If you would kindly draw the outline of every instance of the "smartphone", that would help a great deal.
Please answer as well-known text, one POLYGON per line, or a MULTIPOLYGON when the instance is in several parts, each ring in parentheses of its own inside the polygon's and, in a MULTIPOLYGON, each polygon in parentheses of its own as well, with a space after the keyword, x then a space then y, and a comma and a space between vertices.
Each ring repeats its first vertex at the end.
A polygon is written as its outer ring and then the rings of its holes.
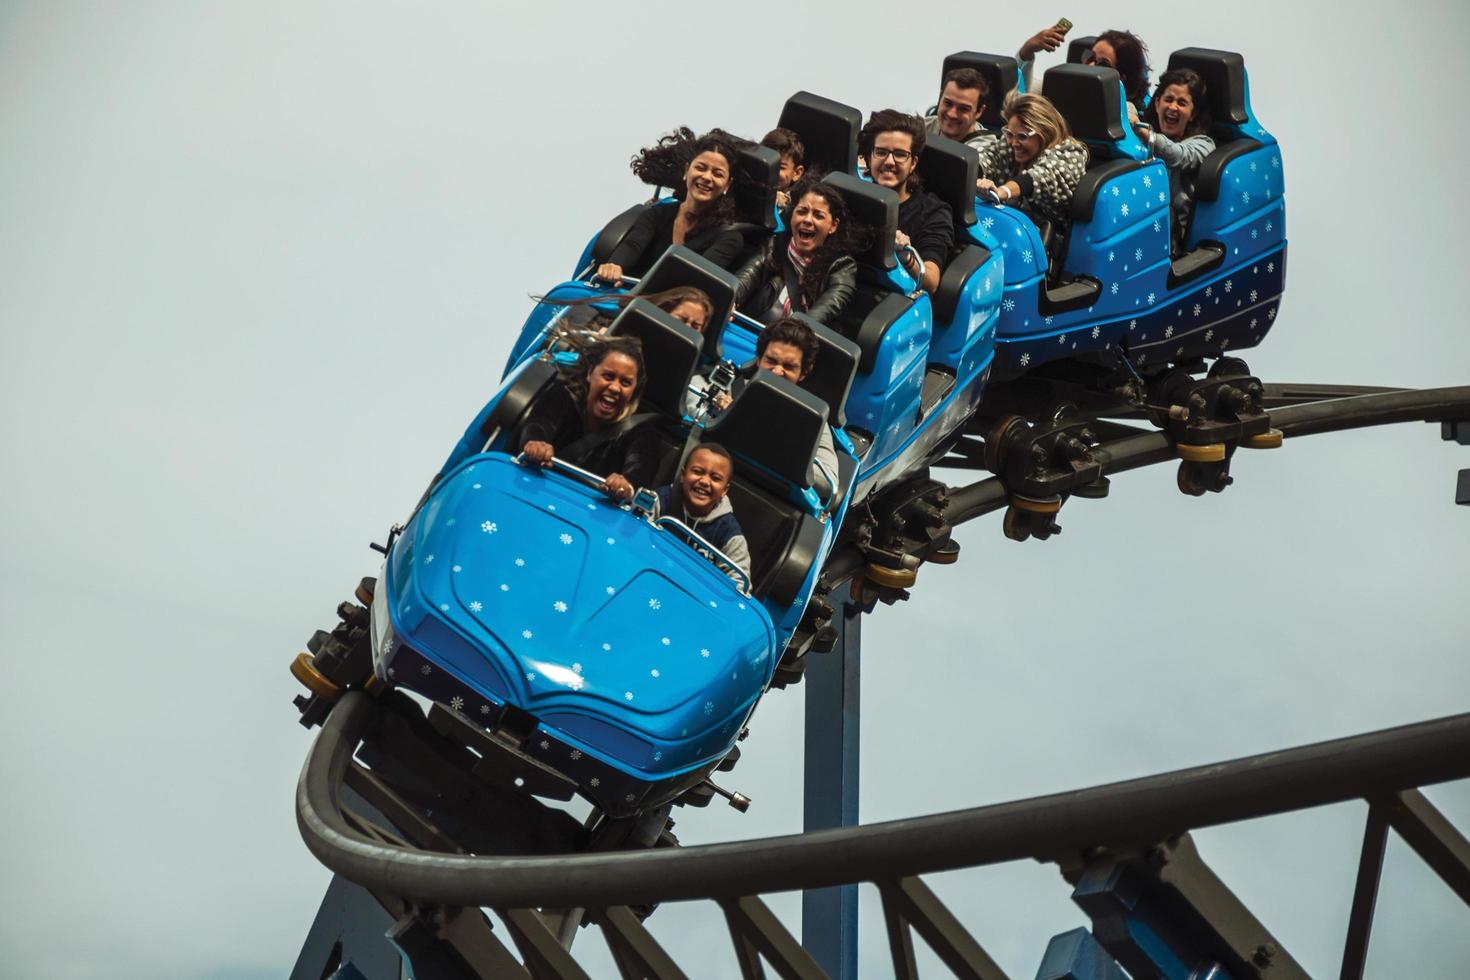
POLYGON ((1073 23, 1065 17, 1061 17, 1054 26, 1054 29, 1060 32, 1064 35, 1073 27, 1073 23))

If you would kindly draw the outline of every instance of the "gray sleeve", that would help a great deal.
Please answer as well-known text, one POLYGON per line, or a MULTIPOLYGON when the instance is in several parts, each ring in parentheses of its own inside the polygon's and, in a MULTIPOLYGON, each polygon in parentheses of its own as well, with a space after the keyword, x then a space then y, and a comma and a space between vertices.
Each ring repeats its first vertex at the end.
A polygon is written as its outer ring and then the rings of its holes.
POLYGON ((1168 169, 1189 172, 1197 170, 1202 162, 1215 148, 1214 140, 1208 134, 1197 134, 1177 143, 1154 129, 1150 142, 1150 147, 1154 156, 1164 162, 1168 169))
POLYGON ((831 495, 833 488, 822 471, 818 469, 818 464, 836 481, 838 474, 837 457, 829 426, 823 424, 813 461, 808 473, 808 481, 821 497, 826 498, 831 495))
MULTIPOLYGON (((744 535, 740 533, 733 536, 727 540, 721 549, 737 566, 748 578, 750 574, 750 554, 748 544, 744 535)), ((734 576, 729 576, 734 580, 734 576)))
POLYGON ((708 385, 708 381, 704 375, 696 373, 691 376, 684 395, 683 404, 683 415, 692 417, 699 400, 704 390, 708 385))

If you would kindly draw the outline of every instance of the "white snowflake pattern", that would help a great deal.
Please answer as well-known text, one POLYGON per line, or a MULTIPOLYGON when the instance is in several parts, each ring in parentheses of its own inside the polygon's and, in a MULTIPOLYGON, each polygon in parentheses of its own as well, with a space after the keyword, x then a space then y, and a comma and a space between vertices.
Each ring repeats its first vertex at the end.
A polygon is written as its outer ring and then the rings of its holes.
POLYGON ((606 594, 610 596, 615 594, 616 590, 614 586, 607 586, 605 589, 606 594))
POLYGON ((1156 219, 1152 224, 1152 230, 1156 233, 1160 232, 1161 227, 1161 223, 1156 219))
POLYGON ((580 750, 573 749, 570 754, 570 759, 573 761, 577 761, 581 759, 583 754, 580 750))
POLYGON ((1273 232, 1274 227, 1274 223, 1268 220, 1265 224, 1264 228, 1267 233, 1273 232))
POLYGON ((1091 337, 1096 340, 1100 334, 1100 326, 1094 326, 1091 331, 1091 337))
POLYGON ((1013 300, 1007 297, 1002 304, 1003 309, 1008 312, 1015 310, 1015 304, 1013 300))
POLYGON ((1145 174, 1142 178, 1142 183, 1145 188, 1148 188, 1152 186, 1152 180, 1150 175, 1145 174))
POLYGON ((1201 314, 1202 308, 1200 304, 1197 303, 1193 305, 1192 311, 1194 316, 1197 317, 1201 314))
POLYGON ((1206 297, 1211 297, 1213 294, 1213 287, 1206 287, 1205 294, 1206 297))
POLYGON ((1031 263, 1034 258, 1034 253, 1029 249, 1022 251, 1022 260, 1027 263, 1031 263))
POLYGON ((1116 295, 1119 293, 1120 287, 1119 283, 1115 282, 1110 285, 1110 292, 1112 295, 1116 295))
POLYGON ((703 710, 705 715, 710 715, 713 713, 715 706, 712 701, 707 701, 704 706, 703 710))
POLYGON ((429 676, 432 672, 432 667, 427 664, 423 664, 420 668, 421 675, 425 676, 429 676))
POLYGON ((1050 326, 1054 318, 1053 316, 1045 316, 1044 321, 1045 325, 1050 326))
POLYGON ((992 280, 988 277, 982 280, 982 294, 988 294, 992 287, 992 280))
POLYGON ((1241 196, 1242 204, 1248 205, 1250 202, 1250 196, 1249 192, 1242 192, 1241 196))
POLYGON ((1120 190, 1118 186, 1115 185, 1111 187, 1110 192, 1113 197, 1118 197, 1120 194, 1120 190))
POLYGON ((1152 293, 1147 294, 1146 300, 1149 305, 1154 305, 1156 301, 1156 294, 1151 292, 1152 293))
POLYGON ((540 748, 544 751, 549 750, 550 744, 548 740, 543 739, 538 742, 540 748))
POLYGON ((1144 253, 1143 249, 1139 247, 1134 250, 1134 257, 1135 261, 1141 261, 1143 257, 1144 253))
POLYGON ((1274 261, 1268 262, 1267 267, 1267 273, 1274 273, 1274 261))
POLYGON ((1164 335, 1166 339, 1171 338, 1174 331, 1173 325, 1166 328, 1164 335))
POLYGON ((1130 320, 1129 329, 1131 332, 1137 328, 1138 322, 1136 319, 1130 320))
POLYGON ((987 216, 982 219, 981 223, 984 228, 989 229, 993 227, 995 223, 995 218, 987 216))
POLYGON ((624 696, 625 700, 630 702, 634 699, 634 695, 632 691, 625 691, 624 696))
POLYGON ((600 778, 596 777, 592 777, 589 782, 590 782, 591 787, 596 788, 600 785, 600 778))
POLYGON ((488 715, 490 712, 490 706, 487 704, 482 704, 479 710, 482 715, 488 715))
POLYGON ((1257 240, 1259 237, 1259 229, 1251 229, 1250 238, 1253 240, 1257 240))
POLYGON ((1023 353, 1021 357, 1019 362, 1022 367, 1027 366, 1030 361, 1030 353, 1023 353))
POLYGON ((1249 323, 1249 328, 1254 329, 1258 326, 1258 318, 1252 318, 1249 323))
POLYGON ((450 701, 450 705, 451 709, 457 712, 462 710, 464 703, 464 699, 459 696, 453 696, 450 701))
POLYGON ((1121 206, 1120 210, 1121 214, 1125 217, 1129 216, 1130 212, 1130 206, 1126 203, 1121 206))
POLYGON ((517 557, 514 561, 515 566, 520 567, 524 567, 526 563, 524 559, 517 557))
POLYGON ((564 545, 570 545, 573 540, 571 535, 567 533, 562 533, 559 537, 560 542, 564 545))
POLYGON ((1267 313, 1267 320, 1273 321, 1276 314, 1276 310, 1273 306, 1273 308, 1269 309, 1267 313))
POLYGON ((527 672, 525 675, 527 681, 535 681, 535 674, 532 672, 527 672))
POLYGON ((606 652, 610 652, 612 648, 610 643, 605 642, 601 644, 602 650, 606 652))
POLYGON ((561 613, 565 613, 568 608, 566 601, 558 600, 552 605, 556 612, 561 613))
POLYGON ((653 755, 654 761, 661 761, 663 757, 663 753, 660 751, 656 751, 653 755))
POLYGON ((1226 280, 1223 287, 1225 293, 1229 293, 1233 291, 1233 280, 1226 280))
POLYGON ((701 648, 700 653, 701 657, 706 659, 710 657, 712 652, 707 648, 701 648))
POLYGON ((606 545, 612 546, 616 544, 616 539, 612 537, 606 538, 606 545))
POLYGON ((671 638, 665 636, 660 638, 661 645, 666 646, 666 647, 671 645, 671 638))
POLYGON ((658 610, 662 608, 661 602, 656 598, 650 598, 648 601, 648 607, 654 610, 658 610))
POLYGON ((548 503, 546 508, 550 511, 556 511, 556 504, 548 503))
POLYGON ((1273 156, 1271 159, 1271 164, 1273 168, 1279 169, 1281 164, 1279 156, 1273 156))
POLYGON ((508 592, 509 588, 508 584, 502 583, 499 587, 500 592, 508 592))
POLYGON ((1251 302, 1256 302, 1258 298, 1258 294, 1257 290, 1252 289, 1250 292, 1248 297, 1251 302))
POLYGON ((1253 173, 1257 172, 1258 168, 1256 161, 1252 161, 1249 165, 1249 170, 1253 173))
POLYGON ((473 601, 469 603, 468 607, 471 612, 478 613, 483 610, 483 606, 481 602, 477 601, 473 601))
POLYGON ((1165 191, 1158 191, 1157 198, 1159 203, 1163 203, 1167 200, 1165 191))
POLYGON ((1113 262, 1115 258, 1115 252, 1110 250, 1108 254, 1107 259, 1109 262, 1113 262))
POLYGON ((462 571, 462 566, 458 565, 454 565, 452 568, 452 573, 458 573, 462 571))
POLYGON ((1211 330, 1207 330, 1204 336, 1205 341, 1207 342, 1211 340, 1214 332, 1212 328, 1211 330))
POLYGON ((530 629, 523 629, 521 632, 522 637, 525 639, 532 639, 534 634, 530 629))
POLYGON ((487 520, 481 524, 482 531, 489 534, 497 533, 498 527, 496 523, 487 520))
POLYGON ((441 612, 448 612, 450 606, 446 603, 442 603, 438 606, 441 612))
POLYGON ((1064 333, 1058 336, 1059 345, 1064 345, 1066 342, 1066 334, 1064 333))
POLYGON ((432 564, 435 559, 435 555, 429 553, 424 559, 424 565, 432 564))
POLYGON ((656 678, 660 678, 660 671, 654 667, 650 672, 651 677, 656 678))

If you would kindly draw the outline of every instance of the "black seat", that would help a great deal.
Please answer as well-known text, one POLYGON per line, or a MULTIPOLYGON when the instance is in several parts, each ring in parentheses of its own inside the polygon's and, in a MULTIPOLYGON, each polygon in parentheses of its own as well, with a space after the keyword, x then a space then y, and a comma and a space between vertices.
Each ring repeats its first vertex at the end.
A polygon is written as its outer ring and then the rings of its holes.
POLYGON ((858 262, 886 271, 896 266, 893 244, 897 226, 899 201, 896 193, 890 189, 860 179, 846 172, 828 174, 822 182, 835 188, 842 196, 847 205, 851 219, 869 229, 872 234, 871 245, 865 253, 855 256, 858 262))
POLYGON ((699 333, 652 304, 644 300, 633 300, 614 320, 608 331, 611 335, 634 337, 641 342, 647 380, 642 397, 642 403, 677 418, 682 417, 684 396, 691 376, 698 365, 703 338, 699 333))
POLYGON ((653 265, 631 292, 635 295, 646 295, 678 286, 690 286, 699 288, 709 295, 714 308, 707 325, 703 340, 703 349, 706 356, 718 360, 721 351, 720 340, 724 324, 729 318, 734 307, 736 280, 733 274, 709 261, 697 253, 681 245, 672 245, 653 265))
POLYGON ((780 154, 772 149, 756 143, 740 147, 737 164, 740 172, 740 179, 736 181, 735 192, 738 221, 771 232, 776 228, 775 208, 780 169, 780 154))
POLYGON ((1168 69, 1187 68, 1197 72, 1205 82, 1207 103, 1211 118, 1217 127, 1232 127, 1229 132, 1215 135, 1218 143, 1237 135, 1233 127, 1246 124, 1250 119, 1245 90, 1246 80, 1243 58, 1239 53, 1213 49, 1190 47, 1173 52, 1169 58, 1168 69))
POLYGON ((630 231, 643 212, 654 205, 643 203, 632 206, 609 221, 594 241, 591 252, 591 259, 594 267, 605 262, 630 231))
POLYGON ((970 240, 949 261, 942 272, 940 281, 931 298, 934 324, 947 325, 952 322, 959 302, 969 278, 987 262, 991 253, 983 247, 970 240))
POLYGON ((780 496, 780 490, 764 474, 738 466, 728 488, 728 497, 750 552, 752 594, 758 597, 768 597, 781 606, 790 605, 796 598, 807 573, 819 555, 825 525, 780 496))
POLYGON ((501 434, 516 431, 524 421, 534 401, 555 382, 558 373, 555 364, 549 360, 538 359, 527 364, 515 381, 502 395, 496 406, 481 423, 480 434, 487 445, 501 434))
POLYGON ((961 51, 947 56, 944 60, 941 75, 941 84, 950 71, 962 68, 973 68, 984 78, 987 88, 984 107, 979 120, 980 124, 989 129, 998 129, 1004 125, 1004 120, 1001 112, 1006 96, 1018 86, 1018 63, 1014 57, 970 51, 961 51))
POLYGON ((808 475, 822 429, 826 425, 827 405, 818 397, 768 371, 760 370, 737 394, 730 407, 705 428, 705 438, 719 443, 733 454, 760 465, 777 478, 799 487, 809 487, 808 475))
POLYGON ((971 146, 940 136, 929 136, 917 167, 925 189, 937 195, 949 206, 954 218, 957 233, 976 223, 974 206, 979 163, 978 152, 971 146))
POLYGON ((779 117, 778 126, 797 132, 805 148, 805 167, 816 172, 856 174, 858 134, 862 124, 862 115, 857 109, 802 90, 788 99, 779 117))
POLYGON ((1092 35, 1073 38, 1068 45, 1066 62, 1070 64, 1086 64, 1091 50, 1098 40, 1098 36, 1092 35))
POLYGON ((830 423, 838 427, 845 426, 845 404, 855 376, 861 353, 856 343, 802 313, 792 315, 811 329, 819 344, 819 352, 811 372, 801 386, 826 404, 830 423))
POLYGON ((1108 155, 1113 145, 1127 138, 1128 132, 1125 127, 1119 74, 1113 69, 1086 65, 1066 64, 1051 68, 1045 75, 1044 92, 1067 122, 1073 136, 1108 155))

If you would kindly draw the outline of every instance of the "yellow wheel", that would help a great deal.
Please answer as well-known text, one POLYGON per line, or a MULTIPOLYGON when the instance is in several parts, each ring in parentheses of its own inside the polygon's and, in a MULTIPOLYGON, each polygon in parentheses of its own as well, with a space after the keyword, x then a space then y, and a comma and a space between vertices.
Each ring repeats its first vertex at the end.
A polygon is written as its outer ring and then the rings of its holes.
POLYGON ((1061 496, 1055 496, 1048 498, 1030 498, 1015 494, 1012 494, 1009 499, 1011 506, 1018 509, 1039 514, 1054 514, 1058 512, 1062 504, 1061 496))
POLYGON ((1255 449, 1272 449, 1279 448, 1283 445, 1284 434, 1280 429, 1271 428, 1267 432, 1249 436, 1241 440, 1240 445, 1246 448, 1255 449))
POLYGON ((1225 444, 1221 443, 1200 445, 1177 443, 1176 448, 1178 457, 1188 462, 1209 463, 1225 461, 1226 456, 1225 444))
POLYGON ((354 591, 355 598, 366 607, 371 608, 373 600, 373 592, 370 586, 371 579, 364 578, 359 584, 354 591))
POLYGON ((871 563, 865 566, 864 574, 867 578, 882 586, 893 588, 908 588, 915 583, 917 575, 917 569, 893 569, 871 563))
POLYGON ((928 563, 943 565, 949 565, 957 562, 960 555, 960 549, 957 543, 952 541, 947 541, 930 552, 925 559, 928 563))
POLYGON ((343 690, 315 669, 310 653, 301 652, 291 664, 290 669, 293 676, 311 692, 328 700, 335 700, 342 694, 343 690))

